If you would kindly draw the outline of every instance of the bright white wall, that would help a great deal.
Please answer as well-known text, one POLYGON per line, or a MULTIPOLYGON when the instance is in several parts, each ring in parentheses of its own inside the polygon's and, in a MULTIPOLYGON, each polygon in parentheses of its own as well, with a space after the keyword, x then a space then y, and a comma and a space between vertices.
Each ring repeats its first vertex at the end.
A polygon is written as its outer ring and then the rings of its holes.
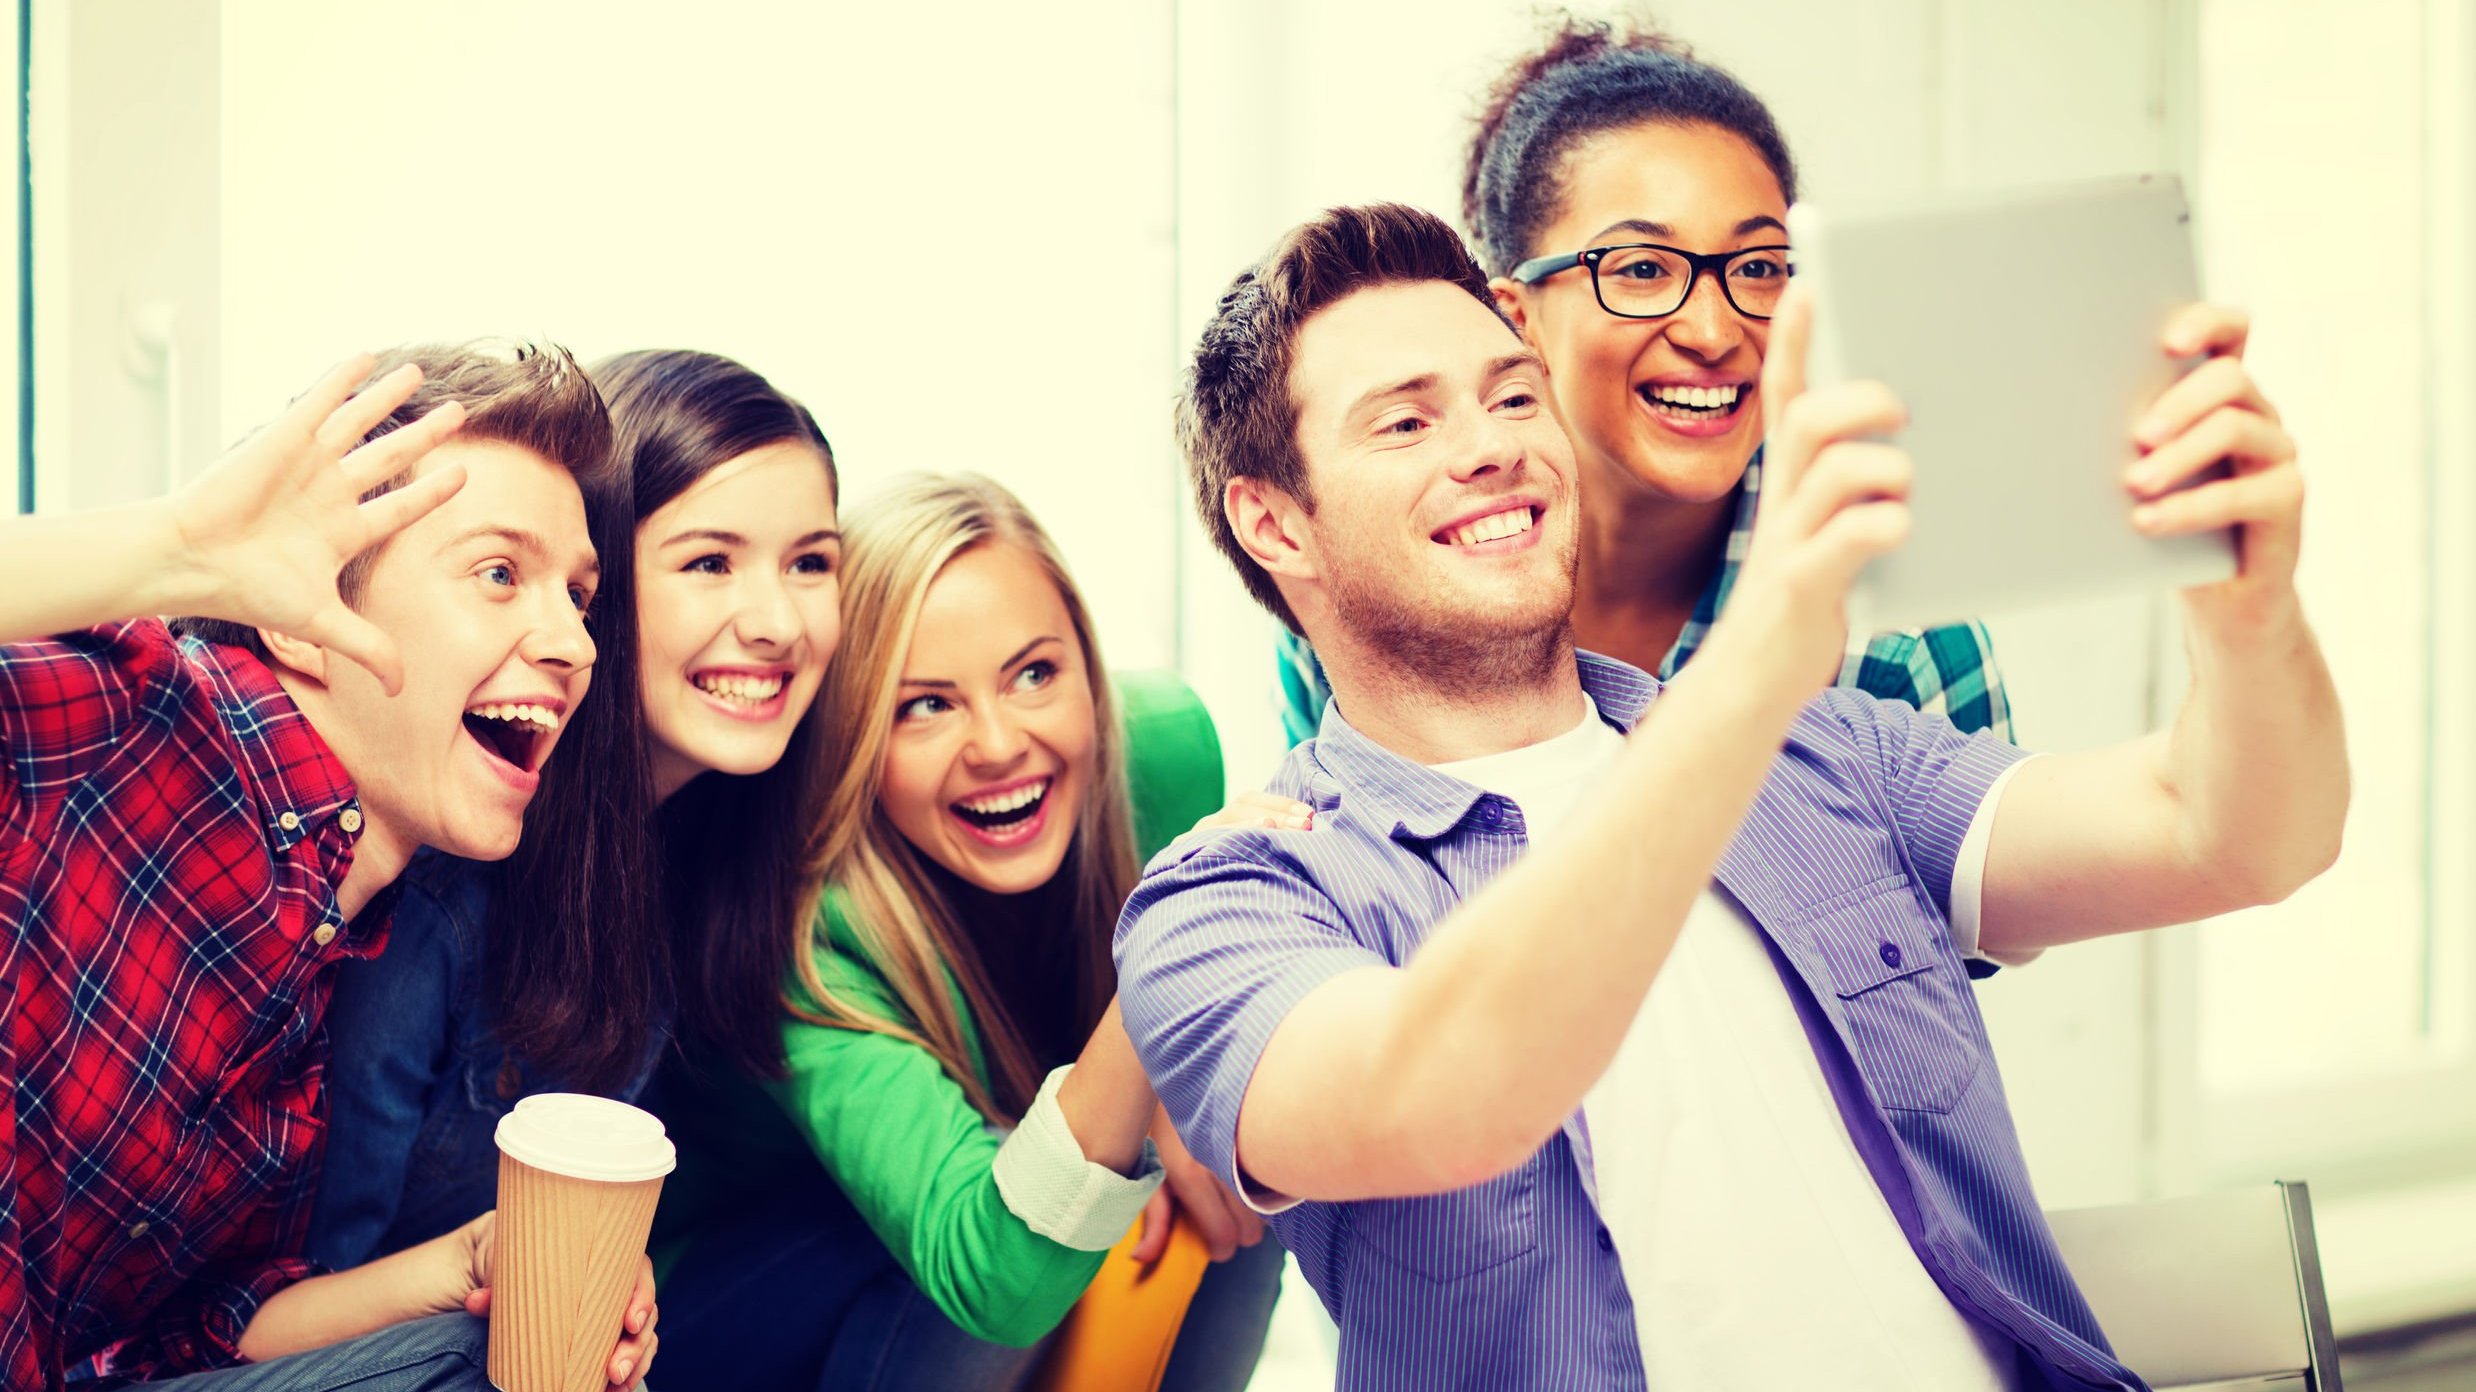
POLYGON ((1165 424, 1172 379, 1169 10, 1142 0, 1081 4, 1070 14, 985 0, 941 6, 934 17, 890 7, 704 4, 691 11, 667 0, 434 0, 417 8, 225 0, 221 108, 223 426, 242 432, 346 351, 411 339, 506 333, 556 338, 588 358, 638 347, 697 347, 738 357, 811 406, 826 429, 855 498, 887 475, 916 468, 984 470, 1016 489, 1052 530, 1089 592, 1113 663, 1156 666, 1172 660, 1175 472, 1165 424))

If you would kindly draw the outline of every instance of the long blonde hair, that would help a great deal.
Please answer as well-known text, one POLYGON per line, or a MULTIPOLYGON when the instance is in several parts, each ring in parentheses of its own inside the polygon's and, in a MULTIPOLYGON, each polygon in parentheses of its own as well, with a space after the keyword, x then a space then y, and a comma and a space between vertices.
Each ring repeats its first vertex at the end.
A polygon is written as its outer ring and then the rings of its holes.
POLYGON ((927 873, 923 858, 881 810, 878 797, 903 674, 927 591, 951 560, 981 545, 1015 545, 1037 560, 1057 589, 1081 649, 1097 725, 1093 774, 1061 872, 1074 877, 1071 912, 1079 1018, 1086 1030, 1096 1023, 1114 989, 1108 935, 1137 878, 1122 733, 1086 606, 1053 542, 1010 491, 981 475, 920 475, 901 479, 846 515, 842 592, 844 635, 818 701, 822 797, 815 809, 805 866, 815 893, 836 895, 872 964, 889 983, 907 1019, 888 1020, 837 998, 821 977, 812 936, 827 931, 821 916, 803 923, 795 959, 799 992, 785 995, 791 1013, 812 1023, 884 1034, 913 1043, 934 1055, 985 1116, 1011 1122, 1027 1109, 1039 1082, 1027 1043, 1001 1006, 966 933, 927 873), (980 1030, 989 1078, 975 1068, 951 985, 959 987, 980 1030))

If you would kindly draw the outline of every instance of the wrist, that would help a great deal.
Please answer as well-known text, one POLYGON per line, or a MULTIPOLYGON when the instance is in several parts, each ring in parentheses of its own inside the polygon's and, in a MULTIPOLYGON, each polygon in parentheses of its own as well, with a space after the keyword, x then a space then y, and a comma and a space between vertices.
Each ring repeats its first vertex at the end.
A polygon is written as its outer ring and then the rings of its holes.
POLYGON ((192 542, 181 522, 179 494, 130 505, 121 520, 140 555, 149 558, 139 608, 148 613, 223 618, 241 621, 238 615, 224 613, 216 571, 192 542))
POLYGON ((2189 655, 2196 667, 2265 658, 2284 658, 2314 641, 2299 596, 2291 582, 2256 590, 2234 585, 2185 591, 2181 595, 2189 655))
POLYGON ((1711 630, 1704 644, 1670 687, 1707 688, 1723 694, 1727 704, 1759 722, 1784 726, 1826 685, 1831 674, 1826 666, 1805 660, 1818 649, 1788 632, 1783 625, 1733 624, 1724 616, 1711 630))

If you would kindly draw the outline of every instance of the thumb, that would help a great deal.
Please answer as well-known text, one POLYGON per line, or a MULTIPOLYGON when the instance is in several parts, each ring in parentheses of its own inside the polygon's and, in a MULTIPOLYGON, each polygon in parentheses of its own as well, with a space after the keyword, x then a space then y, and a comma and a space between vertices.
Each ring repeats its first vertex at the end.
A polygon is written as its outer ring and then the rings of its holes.
POLYGON ((1165 1189, 1156 1191, 1146 1203, 1141 1220, 1141 1234, 1130 1254, 1137 1263, 1148 1265, 1158 1260, 1166 1251, 1173 1222, 1173 1208, 1165 1189))
POLYGON ((465 1294, 463 1304, 467 1313, 473 1316, 486 1318, 489 1314, 492 1301, 492 1293, 490 1287, 479 1287, 465 1294))

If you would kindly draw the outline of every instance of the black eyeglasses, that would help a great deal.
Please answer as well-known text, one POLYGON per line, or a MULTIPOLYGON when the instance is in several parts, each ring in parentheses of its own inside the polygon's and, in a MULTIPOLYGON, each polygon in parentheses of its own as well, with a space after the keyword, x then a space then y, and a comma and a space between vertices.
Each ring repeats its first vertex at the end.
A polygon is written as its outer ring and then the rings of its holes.
POLYGON ((1794 270, 1786 245, 1752 247, 1724 254, 1704 254, 1658 244, 1626 244, 1591 248, 1576 253, 1535 258, 1514 266, 1510 278, 1527 286, 1580 265, 1590 269, 1595 296, 1605 312, 1629 319, 1656 319, 1676 313, 1688 301, 1702 273, 1715 274, 1729 304, 1748 319, 1768 320, 1774 311, 1794 270))

